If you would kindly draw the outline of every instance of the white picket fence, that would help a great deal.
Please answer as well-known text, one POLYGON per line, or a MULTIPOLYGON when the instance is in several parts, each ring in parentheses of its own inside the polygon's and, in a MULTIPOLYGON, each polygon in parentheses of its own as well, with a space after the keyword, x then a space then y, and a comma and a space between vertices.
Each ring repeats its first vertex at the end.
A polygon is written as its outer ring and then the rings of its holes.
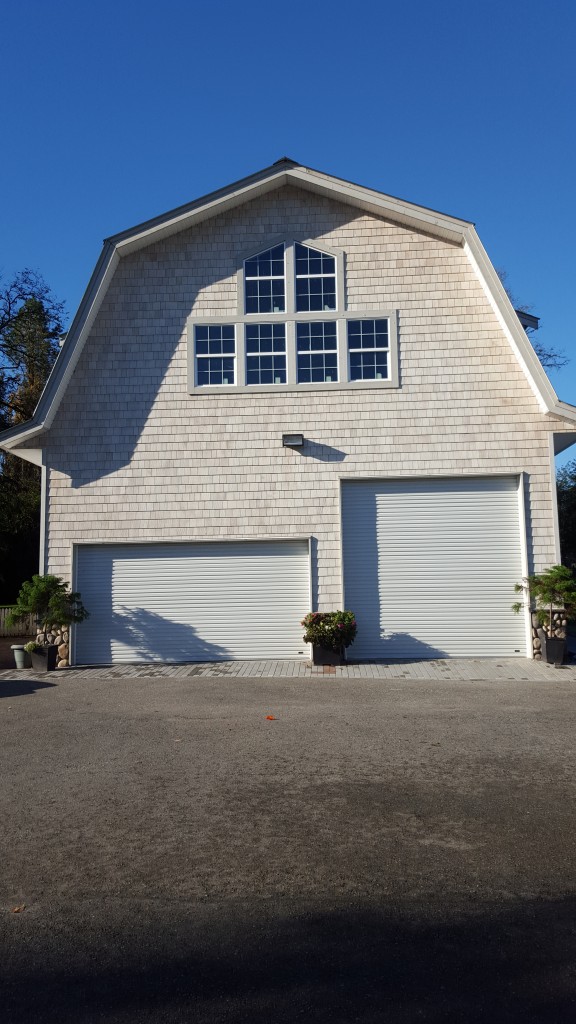
POLYGON ((8 626, 7 621, 8 615, 12 606, 0 606, 0 637, 35 637, 37 631, 35 617, 31 616, 14 626, 8 626))

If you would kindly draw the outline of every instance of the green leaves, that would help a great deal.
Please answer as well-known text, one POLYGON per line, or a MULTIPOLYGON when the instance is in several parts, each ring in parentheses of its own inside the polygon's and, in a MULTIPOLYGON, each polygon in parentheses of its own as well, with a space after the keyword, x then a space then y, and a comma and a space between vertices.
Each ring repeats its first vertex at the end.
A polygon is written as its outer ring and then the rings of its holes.
MULTIPOLYGON (((515 584, 515 592, 526 591, 529 597, 535 604, 540 616, 541 620, 547 619, 551 626, 553 609, 562 609, 566 612, 567 618, 576 618, 576 580, 572 571, 564 565, 554 565, 540 573, 531 575, 521 584, 515 584)), ((517 602, 512 607, 516 613, 523 607, 522 602, 517 602)))
POLYGON ((336 611, 327 613, 311 612, 307 614, 301 623, 305 628, 304 641, 330 650, 339 651, 353 643, 356 636, 357 626, 354 613, 347 611, 336 611))
POLYGON ((79 593, 70 591, 67 584, 62 578, 51 575, 34 575, 31 580, 23 583, 15 606, 8 616, 8 625, 14 625, 29 615, 35 616, 45 635, 54 628, 84 621, 89 614, 82 604, 79 593))

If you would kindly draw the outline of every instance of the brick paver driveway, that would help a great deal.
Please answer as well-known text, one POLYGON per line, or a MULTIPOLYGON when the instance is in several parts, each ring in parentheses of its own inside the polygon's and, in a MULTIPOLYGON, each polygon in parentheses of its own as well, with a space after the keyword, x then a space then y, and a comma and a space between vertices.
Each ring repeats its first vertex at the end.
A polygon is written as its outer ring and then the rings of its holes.
POLYGON ((0 688, 2 927, 3 1020, 11 1022, 269 1022, 306 1021, 560 1022, 576 1020, 574 826, 574 669, 517 679, 465 680, 438 678, 348 678, 317 674, 295 679, 192 675, 149 670, 148 675, 99 671, 71 672, 45 677, 2 673, 0 688))

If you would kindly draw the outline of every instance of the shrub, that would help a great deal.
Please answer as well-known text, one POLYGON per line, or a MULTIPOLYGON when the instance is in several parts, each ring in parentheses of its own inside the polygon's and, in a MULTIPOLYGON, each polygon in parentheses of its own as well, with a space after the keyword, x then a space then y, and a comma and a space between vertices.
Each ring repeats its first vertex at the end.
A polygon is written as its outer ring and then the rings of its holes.
MULTIPOLYGON (((563 610, 568 618, 572 619, 576 618, 576 581, 571 570, 564 565, 554 565, 541 573, 530 576, 521 583, 515 585, 515 591, 519 593, 523 592, 528 595, 528 600, 535 605, 540 623, 551 635, 553 631, 553 616, 554 610, 563 610)), ((524 605, 521 601, 512 606, 514 611, 518 613, 524 605)))
POLYGON ((64 626, 83 621, 89 616, 81 601, 79 593, 71 592, 62 578, 50 575, 36 575, 22 585, 16 604, 7 619, 8 625, 14 625, 32 615, 36 618, 38 626, 44 634, 44 643, 48 643, 47 634, 64 626))
POLYGON ((24 645, 24 649, 27 653, 31 654, 37 651, 42 650, 42 646, 35 641, 30 641, 24 645))
POLYGON ((324 613, 316 612, 309 612, 301 622, 305 629, 304 642, 336 651, 340 651, 353 643, 357 632, 357 626, 354 613, 347 611, 337 611, 324 613))

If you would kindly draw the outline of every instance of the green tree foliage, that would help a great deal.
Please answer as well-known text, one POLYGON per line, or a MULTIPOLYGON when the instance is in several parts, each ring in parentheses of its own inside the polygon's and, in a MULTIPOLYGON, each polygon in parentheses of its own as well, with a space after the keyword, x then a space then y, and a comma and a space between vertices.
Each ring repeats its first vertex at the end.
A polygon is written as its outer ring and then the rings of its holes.
POLYGON ((563 564, 570 567, 576 567, 576 460, 573 460, 557 472, 557 490, 560 533, 561 555, 563 564))
MULTIPOLYGON (((553 615, 555 609, 564 609, 568 618, 573 619, 576 614, 576 581, 572 571, 564 565, 554 565, 540 573, 529 576, 520 584, 516 584, 515 589, 517 593, 526 593, 536 609, 541 623, 551 636, 554 630, 553 615)), ((512 607, 517 614, 523 607, 523 602, 517 602, 512 607)))
MULTIPOLYGON (((24 422, 31 418, 59 350, 58 339, 63 329, 64 305, 57 301, 39 274, 25 269, 0 289, 0 429, 6 429, 24 422)), ((0 602, 12 602, 24 578, 31 576, 38 564, 40 500, 40 468, 2 451, 0 455, 0 602)))
POLYGON ((15 625, 33 615, 44 634, 44 643, 48 643, 47 634, 60 627, 84 621, 89 616, 81 601, 79 593, 70 591, 67 584, 62 578, 51 575, 42 575, 34 574, 32 579, 23 583, 18 596, 16 604, 8 616, 8 625, 15 625))

